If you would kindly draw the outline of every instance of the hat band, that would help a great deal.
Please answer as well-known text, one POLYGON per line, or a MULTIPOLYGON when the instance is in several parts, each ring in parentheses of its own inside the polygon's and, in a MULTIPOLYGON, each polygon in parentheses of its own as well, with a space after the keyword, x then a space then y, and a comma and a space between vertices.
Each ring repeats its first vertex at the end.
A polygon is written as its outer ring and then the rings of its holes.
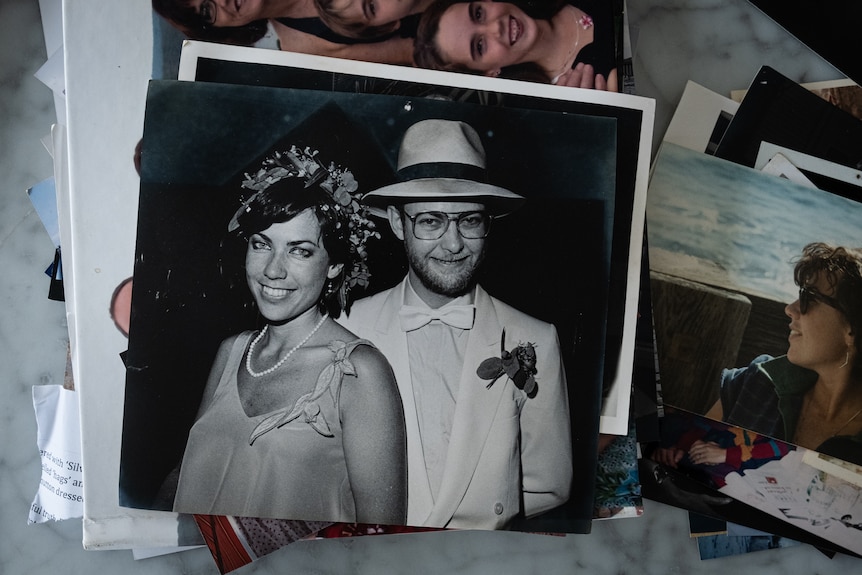
POLYGON ((430 163, 421 163, 403 167, 397 171, 395 177, 398 182, 405 182, 418 179, 435 178, 444 178, 466 180, 477 182, 486 183, 486 177, 484 168, 468 164, 449 162, 432 162, 430 163))

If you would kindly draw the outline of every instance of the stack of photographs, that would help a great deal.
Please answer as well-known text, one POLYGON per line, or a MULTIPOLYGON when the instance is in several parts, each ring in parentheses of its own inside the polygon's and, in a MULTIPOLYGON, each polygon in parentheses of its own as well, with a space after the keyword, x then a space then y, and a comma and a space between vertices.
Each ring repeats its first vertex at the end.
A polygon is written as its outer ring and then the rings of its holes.
MULTIPOLYGON (((308 58, 276 52, 244 51, 245 56, 262 56, 255 86, 227 83, 228 76, 244 69, 241 60, 226 61, 222 70, 217 55, 244 52, 208 44, 187 44, 180 77, 194 82, 153 82, 150 86, 142 147, 141 190, 129 349, 120 491, 122 505, 236 516, 253 509, 258 518, 345 522, 342 514, 266 516, 272 504, 264 498, 258 506, 176 506, 163 488, 166 475, 179 464, 219 342, 232 334, 261 327, 256 311, 242 304, 243 285, 230 285, 220 275, 228 265, 222 252, 230 218, 249 196, 242 183, 272 151, 311 148, 320 151, 322 162, 349 166, 360 186, 383 186, 398 161, 399 145, 409 127, 430 119, 466 123, 479 133, 487 158, 487 172, 527 199, 519 211, 494 221, 494 241, 485 258, 480 285, 499 300, 555 327, 562 355, 564 389, 556 399, 552 371, 537 364, 538 391, 519 406, 521 431, 520 461, 525 505, 531 497, 526 477, 535 476, 539 487, 559 474, 566 487, 554 505, 535 517, 523 507, 505 527, 529 531, 587 533, 593 516, 601 406, 612 419, 620 409, 626 427, 635 341, 643 214, 644 140, 648 135, 649 106, 631 106, 631 96, 589 93, 589 102, 566 98, 569 90, 548 91, 561 98, 542 97, 516 83, 453 76, 444 90, 441 76, 417 73, 408 80, 371 74, 381 67, 332 62, 332 69, 313 68, 308 58), (541 427, 529 423, 532 402, 545 413, 541 427), (220 82, 182 76, 187 69, 214 74, 220 82), (574 275, 549 273, 553 269, 578 270, 574 275), (457 102, 444 96, 454 91, 462 93, 457 102), (567 420, 549 419, 554 412, 566 415, 567 420), (559 399, 568 397, 567 409, 559 409, 559 399), (548 456, 536 457, 548 446, 548 456)), ((499 392, 514 384, 506 375, 489 386, 470 373, 463 376, 457 402, 489 402, 486 429, 475 427, 481 412, 471 408, 468 443, 478 433, 483 444, 461 490, 471 491, 482 472, 483 454, 506 449, 507 434, 498 435, 499 392)), ((397 241, 380 220, 381 241, 369 245, 367 263, 372 277, 363 295, 368 298, 401 282, 408 269, 397 241)), ((487 517, 461 519, 457 504, 444 517, 406 523, 414 527, 462 528, 498 525, 491 507, 487 517)), ((501 326, 512 339, 488 347, 513 346, 532 336, 511 324, 501 326)), ((469 347, 464 370, 475 370, 483 356, 471 361, 469 347)), ((450 449, 456 444, 458 427, 453 427, 450 449)), ((408 466, 412 448, 408 429, 408 466)))
POLYGON ((641 476, 644 496, 677 506, 711 519, 710 527, 692 528, 693 535, 707 537, 699 547, 704 557, 786 546, 788 541, 810 543, 827 554, 862 554, 862 533, 858 519, 862 510, 862 448, 859 416, 857 335, 860 318, 862 212, 859 165, 862 119, 787 78, 772 68, 763 66, 739 103, 689 82, 653 167, 648 194, 647 217, 650 275, 663 408, 660 441, 642 444, 641 476), (726 536, 735 532, 731 524, 760 531, 742 540, 713 539, 715 530, 726 536))
MULTIPOLYGON (((690 84, 651 167, 654 102, 634 95, 622 0, 585 0, 538 17, 539 2, 508 14, 510 41, 528 37, 529 23, 567 13, 574 35, 594 38, 583 59, 595 76, 573 62, 551 79, 527 70, 423 69, 411 35, 420 35, 425 5, 380 42, 309 40, 290 18, 268 23, 251 38, 206 38, 142 4, 137 9, 152 16, 152 80, 104 77, 103 83, 134 97, 135 111, 102 111, 106 127, 128 126, 116 141, 138 143, 104 165, 127 163, 123 177, 86 178, 81 118, 94 116, 78 84, 100 85, 82 74, 71 82, 71 196, 61 199, 63 244, 70 246, 67 295, 83 424, 86 548, 140 548, 206 544, 224 574, 300 539, 468 529, 510 530, 551 535, 589 534, 592 520, 640 516, 644 497, 688 509, 703 557, 807 543, 826 553, 862 555, 861 398, 835 392, 858 376, 854 329, 859 311, 829 281, 850 272, 807 275, 799 260, 823 259, 832 246, 861 247, 859 191, 862 119, 765 66, 739 102, 690 84), (472 327, 432 343, 401 329, 393 303, 412 305, 441 295, 471 305, 472 327), (279 216, 277 192, 293 184, 319 219, 297 237, 301 213, 279 216), (432 267, 474 267, 448 292, 421 274, 422 242, 432 267), (347 255, 295 278, 284 270, 306 269, 333 237, 348 243, 347 255), (118 184, 138 201, 106 217, 118 184), (807 343, 816 329, 830 336, 831 352, 807 343), (94 237, 117 237, 115 249, 104 255, 94 237), (123 312, 110 305, 119 290, 132 301, 123 312), (298 336, 290 322, 319 316, 298 336), (110 308, 112 314, 92 322, 87 310, 110 308), (456 128, 459 135, 441 147, 440 131, 456 128), (429 394, 423 385, 436 377, 447 386, 429 394), (308 306, 305 315, 287 311, 295 299, 308 306), (818 313, 832 313, 831 322, 813 325, 818 313), (250 223, 261 209, 268 226, 250 223), (277 251, 283 259, 254 266, 277 251)), ((506 3, 453 3, 475 25, 506 3)), ((483 50, 480 35, 463 35, 472 59, 483 50)), ((91 9, 69 7, 69 23, 93 16, 91 9)))
MULTIPOLYGON (((836 246, 861 247, 859 191, 862 131, 857 104, 844 107, 764 66, 738 102, 690 83, 651 167, 654 102, 635 96, 622 0, 588 0, 556 4, 528 2, 506 16, 510 41, 528 38, 534 22, 565 13, 574 36, 592 38, 591 48, 550 78, 526 69, 466 70, 429 61, 415 49, 433 3, 422 3, 382 40, 347 42, 287 18, 268 22, 250 37, 208 37, 139 1, 127 16, 69 5, 68 26, 93 18, 146 21, 153 34, 148 87, 140 75, 70 78, 70 196, 60 198, 70 326, 81 407, 85 478, 84 542, 87 548, 179 549, 181 544, 206 544, 224 574, 300 539, 467 529, 510 530, 551 535, 589 534, 592 520, 642 515, 642 496, 689 510, 702 557, 807 543, 829 554, 862 555, 861 402, 850 384, 858 378, 858 292, 835 287, 854 272, 836 246), (430 303, 472 304, 470 328, 434 342, 387 327, 401 322, 389 304, 430 303), (317 222, 278 213, 277 192, 296 182, 317 222), (423 241, 431 267, 468 269, 460 286, 446 292, 421 272, 423 241), (83 95, 96 88, 122 91, 130 107, 96 112, 83 95), (284 270, 306 269, 334 237, 348 243, 347 256, 294 277, 284 270), (120 148, 106 152, 98 178, 82 143, 109 136, 120 148), (132 304, 120 312, 110 302, 122 290, 132 304), (307 305, 307 315, 286 311, 295 299, 307 305), (315 316, 299 336, 289 323, 315 316), (435 377, 446 385, 432 394, 423 389, 435 377), (296 236, 300 220, 320 233, 296 236), (80 118, 99 116, 105 125, 85 126, 80 118), (101 237, 115 237, 114 249, 104 252, 101 237), (441 146, 443 129, 461 134, 441 146), (261 209, 268 225, 250 224, 261 209), (277 251, 283 259, 254 266, 277 251), (89 311, 111 308, 100 320, 89 311), (834 349, 808 342, 826 338, 834 349)), ((477 26, 507 3, 437 3, 477 26)), ((465 53, 477 61, 487 37, 463 34, 465 53)), ((72 41, 71 72, 84 55, 72 41)))
MULTIPOLYGON (((103 110, 104 124, 138 145, 105 152, 104 163, 124 169, 122 178, 89 179, 81 124, 72 119, 72 187, 66 212, 73 311, 109 306, 118 291, 131 296, 131 306, 98 320, 73 322, 86 472, 84 547, 168 552, 174 545, 207 544, 224 573, 299 539, 452 529, 491 529, 550 534, 588 534, 593 518, 640 516, 643 510, 637 473, 637 437, 656 437, 655 360, 644 224, 655 102, 632 95, 631 67, 625 59, 623 2, 599 0, 560 6, 583 35, 594 35, 591 75, 575 64, 553 81, 455 72, 291 50, 272 25, 250 46, 188 39, 153 13, 152 75, 144 95, 140 78, 105 78, 137 100, 120 111, 103 110), (263 315, 276 300, 306 299, 295 279, 270 283, 255 296, 247 253, 282 249, 265 227, 242 237, 247 214, 288 178, 333 196, 332 210, 351 212, 346 236, 363 262, 343 272, 353 284, 339 326, 325 316, 274 358, 268 335, 282 331, 287 319, 263 315), (404 288, 404 301, 430 293, 405 249, 409 241, 427 242, 428 214, 466 251, 477 249, 480 263, 455 294, 473 300, 474 327, 451 357, 446 343, 428 347, 440 357, 423 369, 370 333, 364 305, 404 288), (461 197, 429 192, 418 201, 366 202, 366 194, 402 187, 396 178, 428 180, 427 169, 444 171, 435 178, 471 183, 461 197), (233 438, 192 429, 228 388, 256 430, 233 438), (437 152, 445 159, 423 162, 417 176, 404 171, 410 132, 430 130, 418 151, 433 155, 431 126, 456 127, 461 135, 437 152), (291 385, 262 385, 330 353, 339 359, 323 370, 309 368, 301 397, 276 396, 291 385), (337 441, 341 467, 325 467, 324 451, 307 451, 303 465, 283 455, 310 435, 317 442, 337 441), (417 382, 427 370, 460 377, 457 388, 422 396, 417 382), (107 218, 96 206, 109 205, 118 185, 138 201, 107 218), (238 454, 244 450, 284 468, 262 476, 238 454), (345 385, 362 380, 373 364, 378 385, 360 395, 345 385), (117 249, 99 254, 93 238, 115 236, 117 249), (442 411, 421 402, 450 402, 450 422, 434 421, 442 411), (318 468, 312 481, 293 466, 318 468), (383 448, 403 442, 402 459, 383 448), (444 429, 443 451, 434 447, 437 429, 444 429), (352 401, 361 406, 362 418, 343 407, 352 401), (244 380, 260 384, 246 396, 244 380), (338 372, 333 388, 320 382, 338 372), (214 500, 201 503, 207 484, 214 500), (126 186, 131 168, 140 179, 126 186), (87 273, 97 258, 99 276, 87 273), (204 467, 193 471, 194 453, 204 467)), ((102 84, 84 74, 76 76, 70 108, 75 119, 95 114, 80 93, 102 84)), ((321 291, 342 307, 341 264, 332 263, 321 291)), ((291 240, 290 258, 313 259, 309 246, 291 240)), ((435 254, 431 265, 461 268, 468 257, 451 257, 443 264, 435 254)), ((93 15, 90 9, 69 7, 69 24, 93 15)))

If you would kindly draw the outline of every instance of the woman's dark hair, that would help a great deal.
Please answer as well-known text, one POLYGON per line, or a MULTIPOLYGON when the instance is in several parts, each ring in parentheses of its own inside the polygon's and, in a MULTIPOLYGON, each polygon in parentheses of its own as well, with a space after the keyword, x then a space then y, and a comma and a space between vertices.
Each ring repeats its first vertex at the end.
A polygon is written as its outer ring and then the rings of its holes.
POLYGON ((329 193, 316 185, 305 187, 303 178, 293 177, 282 179, 254 196, 236 220, 239 226, 233 233, 246 244, 251 236, 265 230, 274 224, 288 221, 307 210, 311 210, 320 225, 322 244, 328 255, 331 264, 344 264, 341 273, 329 281, 318 302, 319 309, 336 319, 347 306, 347 290, 344 282, 346 274, 360 258, 349 238, 349 222, 345 211, 336 207, 335 201, 329 193))
POLYGON ((357 22, 346 17, 343 9, 336 5, 337 0, 313 0, 320 18, 328 28, 337 33, 350 38, 363 39, 377 39, 391 34, 400 26, 398 21, 391 22, 380 25, 370 26, 362 22, 357 22))
POLYGON ((152 0, 152 6, 155 12, 178 29, 190 39, 235 45, 250 46, 262 38, 267 30, 267 20, 265 19, 255 21, 241 27, 217 27, 206 24, 191 4, 191 0, 152 0))
POLYGON ((826 279, 833 291, 831 297, 837 301, 839 309, 849 321, 854 340, 856 351, 856 360, 853 369, 862 370, 862 249, 841 247, 819 242, 807 244, 803 249, 801 257, 796 261, 794 269, 794 282, 801 287, 807 287, 817 282, 821 277, 826 279))
MULTIPOLYGON (((468 3, 470 0, 436 0, 423 13, 419 23, 414 44, 414 63, 421 68, 480 74, 482 73, 462 65, 455 65, 445 61, 436 42, 441 16, 452 6, 459 3, 468 3)), ((549 0, 547 1, 517 1, 507 2, 520 7, 530 18, 550 20, 567 3, 563 0, 549 0)), ((500 77, 545 83, 549 81, 543 70, 533 62, 503 68, 500 77)))

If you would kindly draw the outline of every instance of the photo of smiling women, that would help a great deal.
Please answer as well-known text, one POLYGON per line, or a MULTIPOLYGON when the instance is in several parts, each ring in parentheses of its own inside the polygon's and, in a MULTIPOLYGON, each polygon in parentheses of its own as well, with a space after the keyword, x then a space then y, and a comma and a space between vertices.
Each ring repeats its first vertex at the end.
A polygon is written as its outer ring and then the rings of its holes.
POLYGON ((447 0, 437 0, 422 14, 414 49, 414 60, 419 67, 464 72, 562 85, 577 85, 587 69, 595 79, 595 86, 584 86, 619 92, 618 59, 615 28, 610 2, 603 0, 556 1, 544 3, 447 0))
POLYGON ((420 12, 430 0, 254 0, 152 0, 153 11, 161 17, 159 22, 175 29, 189 39, 245 46, 274 47, 288 51, 391 64, 411 65, 413 40, 420 12))

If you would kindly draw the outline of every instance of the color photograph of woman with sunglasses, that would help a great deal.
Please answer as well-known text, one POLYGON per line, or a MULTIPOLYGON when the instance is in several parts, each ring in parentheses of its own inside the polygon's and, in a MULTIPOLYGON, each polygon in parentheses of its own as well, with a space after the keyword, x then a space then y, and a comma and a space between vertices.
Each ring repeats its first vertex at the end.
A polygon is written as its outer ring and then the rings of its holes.
MULTIPOLYGON (((816 242, 805 246, 793 272, 794 281, 799 287, 799 297, 785 307, 785 312, 789 320, 788 352, 776 358, 763 354, 746 367, 724 370, 721 376, 720 399, 706 415, 848 461, 862 464, 862 337, 856 337, 862 330, 862 250, 816 242)), ((707 443, 703 452, 694 455, 705 460, 722 454, 711 452, 707 443)))
MULTIPOLYGON (((647 221, 653 307, 662 398, 665 404, 850 462, 862 462, 862 274, 862 204, 854 200, 666 143, 659 154, 648 194, 647 221)), ((723 464, 723 450, 706 442, 688 456, 701 464, 723 464)))

